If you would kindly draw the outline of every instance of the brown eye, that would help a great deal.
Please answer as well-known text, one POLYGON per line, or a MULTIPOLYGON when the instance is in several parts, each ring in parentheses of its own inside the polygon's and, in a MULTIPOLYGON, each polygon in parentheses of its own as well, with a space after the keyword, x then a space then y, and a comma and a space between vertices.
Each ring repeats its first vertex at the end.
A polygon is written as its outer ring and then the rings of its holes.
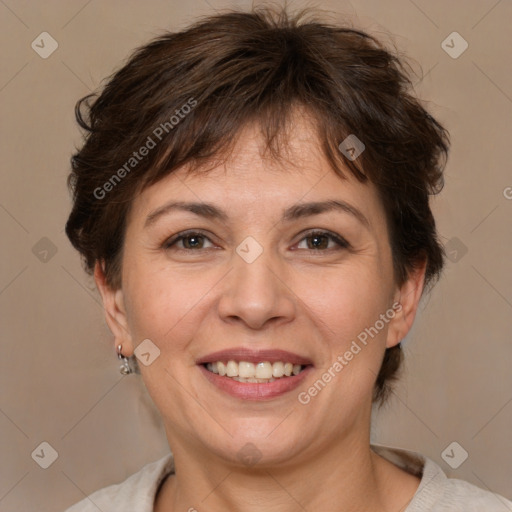
POLYGON ((325 235, 311 235, 306 238, 308 241, 308 249, 324 249, 328 248, 329 243, 329 239, 330 238, 325 235))
POLYGON ((312 232, 303 238, 299 243, 299 248, 303 248, 314 251, 332 249, 337 249, 348 248, 349 244, 343 239, 329 232, 320 231, 318 232, 312 232), (306 239, 306 247, 300 247, 300 244, 306 239), (334 242, 335 243, 330 245, 330 242, 334 242))
POLYGON ((189 235, 181 238, 182 241, 185 249, 193 249, 202 248, 204 243, 204 239, 205 238, 200 235, 189 235))
POLYGON ((207 248, 209 247, 205 247, 205 242, 208 241, 211 245, 211 241, 204 235, 200 233, 196 232, 187 232, 178 235, 166 241, 163 246, 166 249, 170 249, 174 247, 178 250, 194 250, 207 248))

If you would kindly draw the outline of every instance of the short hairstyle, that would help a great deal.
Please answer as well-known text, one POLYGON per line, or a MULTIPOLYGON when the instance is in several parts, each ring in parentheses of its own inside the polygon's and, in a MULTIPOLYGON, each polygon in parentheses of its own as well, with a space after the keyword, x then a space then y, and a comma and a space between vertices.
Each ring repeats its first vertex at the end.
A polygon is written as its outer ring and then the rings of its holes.
MULTIPOLYGON (((416 98, 405 59, 364 31, 317 20, 307 8, 294 15, 265 7, 246 12, 234 10, 201 18, 182 32, 166 32, 134 51, 126 63, 109 78, 100 95, 91 94, 79 100, 74 110, 78 124, 86 131, 83 144, 73 155, 68 183, 73 195, 73 206, 66 225, 66 235, 81 255, 87 272, 92 273, 97 260, 103 265, 107 284, 117 290, 121 285, 122 252, 127 216, 136 195, 183 165, 190 173, 217 159, 227 159, 239 133, 249 122, 258 122, 266 148, 277 161, 286 141, 291 113, 298 105, 309 113, 322 150, 333 170, 343 179, 347 170, 361 182, 372 181, 385 209, 396 284, 403 285, 410 272, 426 261, 425 289, 439 278, 444 262, 444 249, 439 241, 428 198, 443 188, 443 171, 448 155, 449 135, 416 98), (353 134, 366 146, 356 159, 340 150, 340 143, 353 134)), ((386 349, 374 389, 373 402, 384 404, 402 361, 401 344, 386 349)))

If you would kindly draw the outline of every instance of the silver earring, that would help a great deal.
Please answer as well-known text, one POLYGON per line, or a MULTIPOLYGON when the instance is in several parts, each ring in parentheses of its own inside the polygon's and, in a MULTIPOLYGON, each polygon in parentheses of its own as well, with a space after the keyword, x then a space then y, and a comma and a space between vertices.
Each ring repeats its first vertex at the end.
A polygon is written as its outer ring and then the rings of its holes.
POLYGON ((122 346, 120 343, 117 348, 117 352, 119 360, 122 360, 122 364, 119 368, 120 373, 124 375, 127 375, 133 373, 133 371, 130 366, 129 361, 127 358, 122 355, 122 346))

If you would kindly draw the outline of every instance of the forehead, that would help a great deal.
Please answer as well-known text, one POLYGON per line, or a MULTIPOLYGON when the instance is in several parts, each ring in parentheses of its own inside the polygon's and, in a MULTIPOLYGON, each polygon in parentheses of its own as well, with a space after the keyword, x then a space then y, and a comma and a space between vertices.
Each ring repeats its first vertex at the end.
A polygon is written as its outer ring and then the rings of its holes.
POLYGON ((307 118, 296 115, 280 147, 279 159, 272 158, 266 150, 259 124, 247 125, 240 133, 227 159, 218 165, 213 161, 191 170, 186 166, 176 170, 143 191, 134 201, 132 211, 135 221, 143 221, 151 211, 171 200, 217 203, 229 216, 241 218, 256 214, 274 216, 293 204, 299 203, 340 199, 355 206, 374 224, 385 216, 375 186, 369 181, 361 184, 347 168, 343 170, 344 177, 340 177, 331 166, 323 153, 314 125, 307 118))

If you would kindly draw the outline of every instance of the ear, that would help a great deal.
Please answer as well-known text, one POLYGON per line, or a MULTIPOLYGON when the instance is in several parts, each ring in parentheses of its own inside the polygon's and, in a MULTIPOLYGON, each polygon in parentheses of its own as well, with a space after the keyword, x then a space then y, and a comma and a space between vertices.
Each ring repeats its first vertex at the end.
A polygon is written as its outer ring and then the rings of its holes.
POLYGON ((403 340, 412 327, 421 297, 424 285, 426 266, 427 262, 426 259, 421 264, 411 271, 405 283, 399 288, 395 292, 393 308, 395 315, 389 323, 388 328, 386 347, 390 348, 396 345, 403 340))
POLYGON ((128 357, 132 355, 134 350, 132 338, 129 331, 124 301, 122 288, 114 290, 107 284, 103 266, 103 262, 96 261, 94 272, 94 278, 97 286, 102 298, 105 314, 107 324, 115 339, 115 347, 121 344, 123 356, 128 357))

